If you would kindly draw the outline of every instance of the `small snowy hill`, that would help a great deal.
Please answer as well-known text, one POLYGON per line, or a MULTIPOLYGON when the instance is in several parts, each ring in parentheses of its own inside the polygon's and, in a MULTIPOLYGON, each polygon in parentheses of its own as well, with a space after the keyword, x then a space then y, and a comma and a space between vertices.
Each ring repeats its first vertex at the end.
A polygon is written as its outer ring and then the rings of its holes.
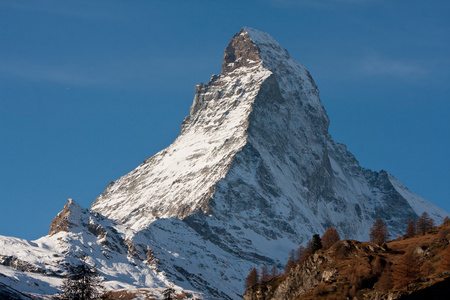
POLYGON ((0 236, 0 272, 7 277, 0 276, 0 282, 17 290, 38 295, 57 293, 68 266, 79 264, 79 258, 85 255, 89 256, 88 263, 96 265, 101 276, 105 278, 105 286, 109 289, 153 288, 157 291, 161 287, 167 286, 171 282, 164 273, 157 269, 156 261, 148 254, 152 253, 147 240, 143 240, 136 236, 134 231, 105 218, 97 213, 92 213, 78 205, 75 201, 69 199, 62 212, 58 214, 52 222, 49 235, 34 241, 28 241, 16 238, 0 236))
POLYGON ((229 43, 225 50, 221 74, 212 76, 210 82, 195 86, 195 97, 188 116, 183 122, 180 135, 172 145, 146 160, 133 171, 108 185, 104 193, 96 199, 88 211, 71 200, 51 224, 50 235, 32 242, 0 236, 1 272, 8 277, 0 277, 0 281, 16 289, 36 293, 55 293, 68 264, 77 263, 77 255, 88 254, 111 289, 152 288, 156 296, 167 285, 174 283, 176 288, 207 299, 240 299, 243 292, 243 280, 253 266, 276 265, 281 268, 290 250, 309 240, 314 233, 323 233, 328 227, 335 226, 343 238, 367 240, 370 227, 377 218, 384 218, 392 237, 403 233, 407 223, 426 210, 439 224, 448 213, 411 192, 386 171, 375 172, 362 168, 345 146, 334 141, 328 132, 329 120, 319 98, 319 91, 308 71, 269 35, 251 28, 243 28, 229 43))

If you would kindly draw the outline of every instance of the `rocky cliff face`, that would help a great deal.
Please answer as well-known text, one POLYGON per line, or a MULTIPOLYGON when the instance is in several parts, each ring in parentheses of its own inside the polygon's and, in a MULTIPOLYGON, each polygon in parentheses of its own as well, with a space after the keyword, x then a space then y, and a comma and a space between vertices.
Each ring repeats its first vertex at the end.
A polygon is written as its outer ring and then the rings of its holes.
POLYGON ((329 120, 319 98, 318 89, 308 71, 269 35, 251 28, 243 28, 226 46, 221 74, 212 76, 210 82, 197 85, 189 116, 184 119, 179 137, 167 148, 147 159, 133 171, 108 185, 103 194, 96 199, 88 212, 70 201, 52 223, 49 237, 45 237, 45 243, 31 244, 16 240, 7 240, 30 250, 32 257, 27 260, 46 269, 58 262, 57 258, 49 258, 43 266, 36 258, 46 247, 58 255, 66 257, 82 252, 92 256, 110 282, 110 287, 149 286, 153 287, 164 286, 170 281, 182 289, 202 292, 209 299, 239 299, 243 291, 243 279, 253 266, 265 264, 282 266, 290 250, 309 240, 313 233, 322 233, 330 226, 336 227, 342 237, 365 239, 374 220, 381 217, 386 221, 393 236, 401 233, 409 220, 426 211, 439 223, 447 213, 409 191, 386 171, 374 172, 362 168, 344 145, 336 143, 328 133, 329 120), (157 268, 146 262, 148 248, 158 258, 157 268))

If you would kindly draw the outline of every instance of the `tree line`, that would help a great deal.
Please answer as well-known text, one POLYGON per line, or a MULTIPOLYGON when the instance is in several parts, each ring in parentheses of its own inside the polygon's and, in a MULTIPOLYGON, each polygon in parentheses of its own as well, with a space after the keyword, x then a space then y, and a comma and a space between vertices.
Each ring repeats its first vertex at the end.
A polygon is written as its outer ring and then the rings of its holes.
MULTIPOLYGON (((284 267, 284 275, 290 273, 292 269, 296 264, 304 261, 311 255, 321 249, 326 250, 330 248, 337 242, 341 240, 338 231, 333 227, 329 227, 321 237, 319 234, 314 234, 311 240, 306 243, 306 245, 290 251, 288 260, 284 267)), ((389 269, 383 270, 383 274, 379 272, 380 280, 380 287, 384 283, 385 287, 392 285, 392 279, 407 286, 411 282, 422 272, 427 272, 427 264, 418 269, 417 260, 414 253, 406 252, 402 257, 398 266, 393 270, 389 269)), ((423 212, 416 222, 412 219, 408 224, 403 238, 409 238, 418 235, 423 235, 432 230, 435 226, 435 220, 431 218, 427 212, 423 212)), ((279 271, 274 265, 269 273, 267 266, 263 266, 259 272, 256 267, 252 268, 245 281, 245 288, 249 288, 259 283, 267 282, 279 275, 283 274, 283 272, 279 271)), ((379 218, 374 223, 369 232, 369 238, 370 242, 380 245, 384 244, 389 240, 390 236, 387 225, 383 219, 379 218)), ((447 253, 443 258, 443 267, 450 270, 450 247, 448 247, 447 253)), ((442 230, 439 239, 443 241, 448 231, 442 230)), ((450 225, 450 220, 447 216, 442 223, 450 225)))
MULTIPOLYGON (((321 238, 319 234, 314 234, 311 240, 307 242, 306 247, 302 246, 296 249, 291 250, 289 255, 289 259, 284 268, 284 274, 288 274, 291 270, 293 266, 297 263, 305 261, 308 257, 316 252, 321 249, 328 249, 337 242, 341 240, 338 231, 333 227, 329 227, 322 236, 321 238)), ((263 266, 260 273, 256 267, 251 270, 245 281, 245 288, 251 287, 259 283, 267 282, 279 275, 283 274, 282 272, 278 270, 276 266, 271 267, 271 272, 267 273, 268 266, 263 266)))

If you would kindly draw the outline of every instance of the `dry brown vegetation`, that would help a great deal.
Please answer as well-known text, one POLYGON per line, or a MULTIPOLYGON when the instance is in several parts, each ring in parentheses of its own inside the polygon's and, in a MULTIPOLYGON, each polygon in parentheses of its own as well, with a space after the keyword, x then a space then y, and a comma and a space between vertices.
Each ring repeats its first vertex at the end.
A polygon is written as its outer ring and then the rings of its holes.
POLYGON ((104 297, 109 300, 129 300, 136 299, 139 295, 139 299, 152 300, 156 300, 157 298, 149 292, 145 290, 140 291, 138 290, 134 291, 126 290, 121 290, 117 291, 109 291, 105 293, 104 297))
MULTIPOLYGON (((418 292, 450 280, 450 223, 428 229, 424 234, 422 230, 405 238, 399 238, 381 245, 369 242, 361 242, 350 240, 346 240, 336 243, 328 250, 320 250, 306 260, 297 260, 289 274, 276 277, 267 283, 273 290, 287 278, 299 278, 313 274, 301 265, 311 263, 313 256, 322 257, 330 263, 318 265, 319 273, 333 271, 333 276, 325 280, 320 278, 318 283, 307 288, 297 299, 345 299, 362 298, 390 293, 396 299, 400 296, 418 292)), ((291 286, 287 290, 291 292, 295 288, 291 286)), ((296 287, 300 290, 306 287, 296 287)), ((268 294, 266 299, 271 299, 268 294)))
MULTIPOLYGON (((343 276, 336 276, 335 282, 330 283, 334 288, 328 287, 328 290, 347 290, 347 295, 351 299, 360 295, 386 291, 397 292, 399 295, 422 289, 443 281, 446 277, 450 277, 450 227, 442 225, 432 229, 428 228, 428 232, 424 234, 422 230, 417 234, 410 237, 385 243, 388 248, 384 249, 371 243, 356 243, 355 245, 364 251, 352 251, 352 249, 339 244, 334 247, 334 265, 343 276), (338 289, 337 285, 345 286, 338 289), (371 247, 374 251, 367 249, 371 247)), ((326 290, 326 286, 321 286, 320 291, 326 290)), ((322 291, 321 295, 326 300, 326 296, 322 291)))
MULTIPOLYGON (((155 300, 159 299, 148 289, 142 288, 144 289, 128 290, 119 290, 109 291, 105 293, 102 297, 102 299, 111 300, 131 300, 135 299, 150 300, 155 300)), ((175 295, 173 299, 178 300, 186 299, 192 296, 192 295, 185 292, 182 292, 175 295)))

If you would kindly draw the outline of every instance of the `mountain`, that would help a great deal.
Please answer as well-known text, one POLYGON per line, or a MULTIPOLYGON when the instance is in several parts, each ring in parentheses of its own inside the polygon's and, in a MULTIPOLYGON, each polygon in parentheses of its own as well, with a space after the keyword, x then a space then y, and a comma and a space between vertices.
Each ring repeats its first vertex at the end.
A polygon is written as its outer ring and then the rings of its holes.
POLYGON ((345 146, 334 141, 328 132, 329 120, 319 98, 319 91, 308 71, 268 34, 246 27, 232 38, 225 50, 221 74, 212 76, 210 82, 197 85, 189 116, 184 119, 179 136, 172 145, 146 160, 130 173, 109 184, 88 211, 69 199, 63 210, 53 221, 48 235, 34 242, 0 236, 0 271, 8 276, 0 281, 16 289, 37 294, 54 293, 68 264, 77 263, 77 257, 88 255, 97 266, 110 289, 150 289, 155 296, 160 296, 163 288, 173 282, 176 291, 207 299, 240 299, 243 292, 243 280, 252 267, 264 264, 282 266, 290 250, 309 240, 314 233, 322 233, 330 226, 336 227, 342 237, 366 240, 371 226, 377 218, 384 218, 393 237, 403 232, 408 221, 427 211, 439 224, 448 213, 412 193, 402 184, 386 171, 375 172, 362 168, 345 146), (15 268, 14 260, 27 265, 26 269, 15 268), (16 282, 13 278, 27 278, 28 285, 16 282))
POLYGON ((386 171, 374 172, 362 168, 345 146, 334 141, 328 132, 329 120, 319 98, 319 91, 308 71, 298 63, 268 34, 249 28, 245 28, 234 36, 225 50, 221 76, 214 75, 209 83, 195 86, 196 92, 189 116, 183 121, 181 133, 172 145, 147 160, 133 171, 109 185, 91 206, 92 210, 136 230, 142 230, 158 219, 176 217, 189 224, 214 220, 241 245, 244 241, 243 229, 248 228, 264 239, 277 240, 285 237, 299 245, 316 232, 324 232, 327 227, 334 226, 346 237, 365 239, 374 220, 381 217, 387 222, 393 236, 403 232, 405 224, 426 210, 439 222, 447 213, 410 192, 397 180, 386 171))

